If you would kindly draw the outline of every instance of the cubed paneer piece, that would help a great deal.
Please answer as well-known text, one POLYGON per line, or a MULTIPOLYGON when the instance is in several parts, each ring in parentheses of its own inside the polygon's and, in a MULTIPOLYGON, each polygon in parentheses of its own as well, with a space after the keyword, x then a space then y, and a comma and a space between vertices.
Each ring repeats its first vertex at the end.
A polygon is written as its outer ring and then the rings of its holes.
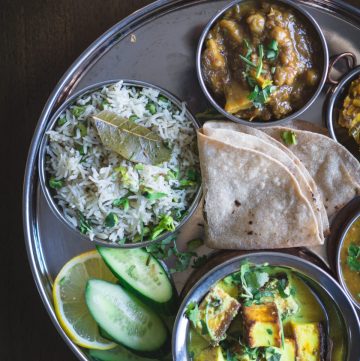
POLYGON ((282 351, 282 355, 280 361, 295 361, 296 359, 296 351, 295 342, 294 340, 289 338, 285 338, 284 341, 284 347, 282 351))
POLYGON ((323 329, 321 323, 317 322, 309 323, 299 323, 291 322, 291 330, 295 341, 296 351, 296 361, 319 361, 323 360, 323 353, 324 347, 323 343, 324 338, 323 329))
POLYGON ((230 281, 226 278, 217 283, 215 287, 219 287, 232 297, 236 299, 238 298, 239 294, 239 289, 238 285, 230 281))
POLYGON ((281 347, 281 335, 282 331, 277 306, 273 301, 265 304, 255 304, 248 306, 243 305, 242 311, 248 344, 248 346, 252 348, 257 347, 267 347, 271 346, 276 347, 281 347))
POLYGON ((226 332, 232 321, 239 311, 240 303, 235 299, 227 294, 224 290, 219 287, 214 287, 207 295, 201 303, 199 307, 200 315, 199 320, 196 325, 196 329, 202 336, 214 345, 216 345, 226 337, 226 332), (206 325, 207 330, 204 330, 204 325, 206 325))
POLYGON ((274 297, 274 301, 276 304, 278 308, 279 312, 283 317, 287 317, 294 314, 298 312, 299 308, 299 306, 294 297, 291 295, 285 298, 281 297, 277 292, 274 297))
POLYGON ((215 346, 217 347, 209 347, 201 351, 194 359, 194 361, 225 361, 224 356, 223 358, 222 350, 220 346, 215 346))
POLYGON ((265 348, 265 359, 268 360, 289 361, 295 361, 295 342, 294 340, 289 338, 285 338, 284 341, 284 347, 282 348, 271 347, 265 348))

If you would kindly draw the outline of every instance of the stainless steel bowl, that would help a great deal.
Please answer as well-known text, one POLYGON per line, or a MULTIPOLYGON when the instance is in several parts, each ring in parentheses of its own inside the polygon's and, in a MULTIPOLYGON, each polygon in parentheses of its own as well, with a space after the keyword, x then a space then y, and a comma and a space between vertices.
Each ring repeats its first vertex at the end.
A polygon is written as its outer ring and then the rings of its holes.
POLYGON ((351 301, 342 289, 332 277, 321 268, 308 261, 288 254, 275 252, 256 252, 244 255, 237 256, 219 265, 206 274, 193 286, 184 299, 177 314, 173 331, 172 344, 173 361, 190 361, 188 350, 189 321, 184 315, 185 310, 190 302, 200 302, 209 290, 216 282, 239 269, 240 262, 246 260, 256 264, 262 264, 267 262, 271 265, 284 267, 290 269, 301 277, 311 288, 321 302, 326 313, 329 328, 332 333, 332 344, 328 343, 328 350, 336 351, 335 348, 344 346, 344 357, 342 361, 358 361, 358 347, 357 343, 360 336, 360 329, 359 318, 351 301))
POLYGON ((341 252, 344 241, 347 234, 351 226, 359 219, 360 219, 360 207, 358 207, 358 208, 354 215, 345 225, 340 235, 336 254, 336 269, 337 277, 340 283, 348 297, 351 299, 356 308, 360 311, 360 302, 357 301, 349 291, 347 287, 346 283, 343 277, 340 260, 341 252))
MULTIPOLYGON (((359 145, 348 135, 348 130, 342 127, 338 123, 338 119, 340 110, 343 104, 343 101, 347 94, 351 83, 354 79, 360 76, 360 66, 358 66, 349 72, 341 79, 333 90, 326 106, 326 121, 330 136, 336 141, 340 143, 346 147, 359 161, 360 159, 359 145)), ((354 59, 353 65, 356 64, 354 59)), ((350 68, 350 64, 348 67, 350 68)))
POLYGON ((238 4, 257 1, 255 0, 234 0, 216 14, 209 22, 204 29, 202 33, 198 44, 196 56, 196 67, 198 79, 201 87, 207 99, 216 110, 232 121, 246 125, 254 125, 259 127, 284 123, 296 118, 310 107, 319 95, 324 85, 327 78, 329 59, 329 54, 326 41, 322 31, 315 19, 302 7, 292 0, 272 0, 273 2, 290 7, 302 16, 307 22, 318 37, 319 42, 321 45, 322 54, 323 58, 322 75, 318 85, 311 98, 297 111, 281 119, 266 121, 251 121, 237 117, 234 115, 229 113, 221 106, 217 102, 212 95, 203 77, 201 62, 201 57, 207 35, 217 20, 223 16, 226 11, 238 4))
MULTIPOLYGON (((85 88, 71 96, 68 100, 61 105, 53 115, 46 127, 40 146, 38 159, 39 175, 41 187, 44 193, 47 202, 50 208, 59 220, 83 239, 91 241, 87 236, 83 234, 63 216, 62 210, 58 206, 53 196, 53 192, 48 185, 45 166, 46 149, 48 142, 48 136, 46 132, 52 129, 55 125, 60 114, 80 97, 116 83, 121 80, 110 80, 94 84, 85 88)), ((201 185, 200 184, 193 201, 186 214, 173 232, 166 232, 154 240, 150 240, 142 242, 124 244, 120 244, 100 239, 95 237, 93 242, 99 245, 117 248, 131 248, 144 247, 164 239, 177 233, 180 229, 192 216, 200 202, 202 193, 201 185)), ((182 102, 172 94, 165 90, 157 86, 142 81, 132 80, 123 80, 123 85, 141 88, 152 88, 158 90, 161 94, 167 98, 176 106, 181 110, 182 102)), ((199 129, 199 125, 193 115, 186 108, 186 117, 192 121, 195 129, 199 129)))

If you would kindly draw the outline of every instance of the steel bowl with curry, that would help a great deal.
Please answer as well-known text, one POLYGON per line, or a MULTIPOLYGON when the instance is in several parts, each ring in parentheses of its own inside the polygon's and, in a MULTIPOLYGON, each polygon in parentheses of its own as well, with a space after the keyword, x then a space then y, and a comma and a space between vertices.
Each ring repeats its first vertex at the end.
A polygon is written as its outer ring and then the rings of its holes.
POLYGON ((303 15, 297 12, 294 8, 278 2, 274 3, 259 1, 245 1, 232 6, 215 21, 204 40, 201 56, 201 70, 204 81, 212 96, 221 107, 228 113, 242 119, 260 121, 266 121, 282 119, 302 108, 316 92, 323 74, 323 45, 303 15))

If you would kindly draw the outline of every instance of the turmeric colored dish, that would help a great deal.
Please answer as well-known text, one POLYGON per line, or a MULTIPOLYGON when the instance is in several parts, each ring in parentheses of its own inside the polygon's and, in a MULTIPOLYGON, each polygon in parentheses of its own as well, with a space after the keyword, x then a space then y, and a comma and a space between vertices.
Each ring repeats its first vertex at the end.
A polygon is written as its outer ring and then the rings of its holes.
POLYGON ((312 30, 303 20, 302 15, 291 8, 266 2, 251 1, 236 5, 228 10, 215 24, 208 33, 202 55, 202 72, 206 83, 218 103, 229 113, 243 119, 266 121, 280 119, 287 116, 303 107, 315 92, 321 77, 321 63, 323 59, 320 42, 312 30))
POLYGON ((214 285, 200 303, 190 303, 187 308, 185 314, 191 322, 188 350, 192 361, 249 361, 253 360, 270 361, 325 361, 327 340, 326 325, 326 317, 321 305, 306 283, 290 270, 285 268, 267 265, 256 265, 244 262, 238 271, 227 276, 214 285))
POLYGON ((358 78, 352 81, 349 90, 348 95, 345 97, 338 121, 339 125, 343 127, 348 129, 350 137, 351 135, 357 143, 360 144, 360 76, 358 78))
POLYGON ((340 253, 340 259, 341 275, 348 290, 351 295, 358 305, 360 305, 360 216, 354 222, 349 229, 342 243, 340 253))

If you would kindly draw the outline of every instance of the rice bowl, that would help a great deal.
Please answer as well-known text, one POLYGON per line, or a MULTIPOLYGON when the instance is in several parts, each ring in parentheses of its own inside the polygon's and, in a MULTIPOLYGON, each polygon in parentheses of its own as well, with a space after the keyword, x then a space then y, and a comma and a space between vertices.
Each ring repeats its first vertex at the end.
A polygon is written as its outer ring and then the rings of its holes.
POLYGON ((120 81, 94 86, 71 98, 54 116, 48 127, 41 146, 39 162, 40 178, 46 197, 55 213, 71 227, 75 228, 91 240, 116 246, 129 246, 161 239, 168 235, 183 224, 195 208, 200 196, 200 174, 196 143, 196 122, 183 104, 162 89, 139 82, 124 82, 120 81), (104 145, 92 118, 103 110, 112 112, 156 133, 171 151, 170 160, 157 164, 145 164, 128 160, 104 145))

